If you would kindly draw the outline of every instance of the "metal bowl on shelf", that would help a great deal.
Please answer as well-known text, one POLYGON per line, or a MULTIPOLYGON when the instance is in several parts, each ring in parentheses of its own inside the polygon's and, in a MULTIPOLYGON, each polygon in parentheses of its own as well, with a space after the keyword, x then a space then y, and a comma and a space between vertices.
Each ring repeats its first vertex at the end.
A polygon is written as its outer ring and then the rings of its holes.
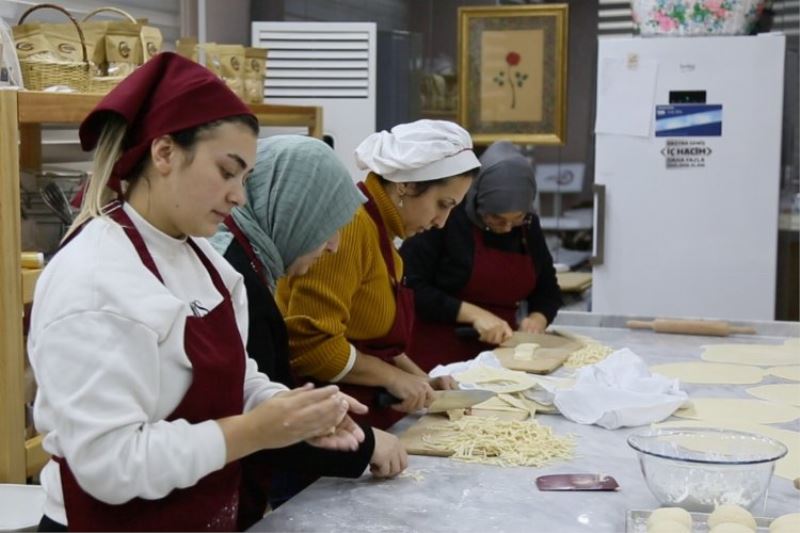
POLYGON ((784 444, 771 438, 753 433, 712 428, 687 428, 678 427, 666 429, 649 429, 629 435, 628 443, 637 453, 642 473, 649 489, 662 505, 681 507, 689 511, 710 512, 719 504, 734 504, 749 508, 764 500, 777 461, 786 455, 788 450, 784 444))

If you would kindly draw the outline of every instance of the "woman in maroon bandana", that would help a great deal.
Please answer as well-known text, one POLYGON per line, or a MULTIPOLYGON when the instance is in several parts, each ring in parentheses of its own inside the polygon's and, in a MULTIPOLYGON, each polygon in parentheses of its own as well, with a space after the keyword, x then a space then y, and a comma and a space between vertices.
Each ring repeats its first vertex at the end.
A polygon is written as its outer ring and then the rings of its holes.
POLYGON ((38 281, 27 349, 40 387, 34 408, 37 428, 46 435, 43 447, 53 456, 40 475, 47 496, 40 530, 224 531, 236 529, 240 497, 240 459, 258 450, 283 447, 302 441, 333 450, 355 450, 365 435, 346 412, 364 413, 367 408, 339 392, 336 387, 287 389, 259 372, 243 349, 248 327, 246 293, 241 276, 205 241, 234 207, 245 202, 243 184, 254 166, 258 125, 248 108, 210 71, 172 53, 155 56, 105 97, 80 126, 82 148, 96 150, 94 171, 75 224, 38 281))

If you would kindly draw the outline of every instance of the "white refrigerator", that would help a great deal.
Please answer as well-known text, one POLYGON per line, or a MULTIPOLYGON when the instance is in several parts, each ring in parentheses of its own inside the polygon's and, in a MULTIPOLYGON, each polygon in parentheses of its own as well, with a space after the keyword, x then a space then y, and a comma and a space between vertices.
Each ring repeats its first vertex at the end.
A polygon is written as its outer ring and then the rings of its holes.
POLYGON ((775 305, 782 109, 785 37, 780 34, 752 36, 676 38, 607 38, 599 41, 595 173, 595 224, 592 311, 606 314, 760 320, 774 320, 775 305))

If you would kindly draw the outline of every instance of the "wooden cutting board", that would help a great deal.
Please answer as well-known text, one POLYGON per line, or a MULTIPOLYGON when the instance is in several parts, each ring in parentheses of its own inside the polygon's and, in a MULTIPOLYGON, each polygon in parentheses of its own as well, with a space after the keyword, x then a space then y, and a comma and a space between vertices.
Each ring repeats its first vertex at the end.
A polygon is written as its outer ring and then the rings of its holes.
MULTIPOLYGON (((405 447, 408 454, 413 455, 418 455, 442 457, 449 457, 455 452, 451 450, 442 451, 430 449, 428 445, 423 441, 423 436, 441 434, 448 431, 445 427, 448 422, 447 416, 440 414, 435 414, 423 416, 403 433, 398 438, 405 447)), ((491 417, 506 420, 523 420, 528 414, 503 411, 473 410, 475 414, 471 415, 472 417, 477 415, 491 417)))
POLYGON ((505 368, 537 374, 548 374, 558 369, 571 354, 584 346, 580 341, 553 334, 536 334, 520 332, 515 332, 512 338, 494 351, 497 358, 505 368), (540 345, 530 361, 514 359, 514 347, 522 343, 534 343, 540 345))

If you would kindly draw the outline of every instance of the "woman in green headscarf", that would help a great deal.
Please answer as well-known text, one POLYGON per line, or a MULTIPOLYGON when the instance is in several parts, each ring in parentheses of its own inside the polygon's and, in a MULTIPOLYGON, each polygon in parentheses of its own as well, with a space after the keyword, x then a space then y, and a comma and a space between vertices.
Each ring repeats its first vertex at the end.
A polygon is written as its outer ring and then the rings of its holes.
MULTIPOLYGON (((347 223, 364 200, 346 169, 327 145, 316 139, 295 135, 282 135, 259 140, 255 167, 245 186, 247 204, 235 209, 211 240, 212 245, 243 275, 248 298, 249 320, 247 353, 270 378, 288 385, 294 383, 289 368, 289 346, 286 326, 272 295, 276 283, 282 276, 301 276, 323 254, 336 252, 339 240, 339 229, 347 223)), ((254 518, 264 510, 270 469, 282 468, 288 471, 281 476, 272 476, 273 487, 279 481, 290 486, 282 489, 281 499, 289 495, 312 476, 359 477, 368 464, 375 476, 386 477, 395 475, 406 467, 407 457, 397 438, 382 431, 363 426, 366 437, 358 451, 348 453, 327 451, 304 444, 254 455, 243 469, 246 479, 244 489, 253 501, 254 518)))

